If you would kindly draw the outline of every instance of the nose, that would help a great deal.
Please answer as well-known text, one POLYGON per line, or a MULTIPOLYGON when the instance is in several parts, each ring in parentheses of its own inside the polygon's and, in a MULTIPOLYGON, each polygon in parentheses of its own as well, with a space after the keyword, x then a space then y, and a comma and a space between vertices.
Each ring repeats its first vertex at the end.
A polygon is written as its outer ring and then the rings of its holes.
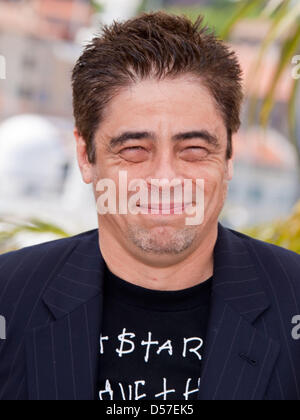
POLYGON ((171 150, 165 149, 157 156, 151 168, 151 173, 146 177, 146 181, 150 187, 150 185, 156 185, 156 182, 153 180, 158 180, 160 186, 166 185, 175 179, 179 181, 183 184, 184 177, 179 173, 178 168, 176 163, 176 159, 171 150))

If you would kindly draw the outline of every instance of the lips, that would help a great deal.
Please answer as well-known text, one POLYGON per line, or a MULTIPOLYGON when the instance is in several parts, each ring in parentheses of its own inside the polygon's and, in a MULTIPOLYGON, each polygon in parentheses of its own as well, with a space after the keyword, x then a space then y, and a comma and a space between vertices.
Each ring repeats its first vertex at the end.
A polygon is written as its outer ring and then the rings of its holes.
POLYGON ((169 211, 170 211, 171 214, 175 212, 176 211, 183 211, 188 207, 192 205, 192 203, 168 203, 166 204, 162 203, 158 204, 154 203, 150 203, 147 207, 139 205, 137 206, 141 208, 141 209, 145 209, 151 212, 152 210, 156 212, 169 211))

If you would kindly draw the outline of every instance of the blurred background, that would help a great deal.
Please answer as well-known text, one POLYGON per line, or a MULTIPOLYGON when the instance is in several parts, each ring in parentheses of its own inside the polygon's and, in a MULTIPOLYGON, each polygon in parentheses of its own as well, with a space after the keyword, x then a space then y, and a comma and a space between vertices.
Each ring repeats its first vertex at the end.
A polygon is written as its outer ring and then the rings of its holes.
POLYGON ((91 188, 82 183, 75 159, 75 146, 72 133, 73 129, 72 104, 70 77, 72 69, 85 44, 101 31, 101 25, 110 23, 114 20, 124 20, 144 11, 164 10, 189 16, 194 21, 200 13, 219 36, 228 42, 237 53, 244 71, 244 86, 246 99, 243 110, 242 128, 233 140, 236 159, 234 179, 231 183, 227 203, 222 215, 224 225, 262 239, 291 249, 300 253, 300 156, 300 126, 298 122, 300 115, 300 93, 298 89, 300 77, 300 0, 93 0, 0 0, 0 253, 28 245, 79 233, 97 226, 95 207, 91 188))

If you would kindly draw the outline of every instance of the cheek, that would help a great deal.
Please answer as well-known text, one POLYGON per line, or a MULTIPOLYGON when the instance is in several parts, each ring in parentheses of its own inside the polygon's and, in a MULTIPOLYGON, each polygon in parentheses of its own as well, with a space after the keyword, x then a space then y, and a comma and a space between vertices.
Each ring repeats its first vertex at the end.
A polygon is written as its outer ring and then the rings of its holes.
POLYGON ((107 179, 112 180, 113 180, 116 186, 118 185, 119 179, 119 172, 120 168, 111 166, 105 159, 100 159, 98 158, 94 168, 93 176, 94 184, 95 184, 101 180, 107 179))
POLYGON ((203 170, 197 177, 198 179, 202 179, 204 180, 205 190, 205 194, 206 196, 210 196, 213 194, 218 193, 218 191, 223 190, 224 186, 224 175, 223 171, 219 170, 203 170))
POLYGON ((204 198, 205 196, 205 213, 207 218, 212 214, 219 214, 224 204, 227 194, 227 184, 224 180, 223 174, 220 172, 218 176, 211 177, 207 177, 205 183, 204 198))

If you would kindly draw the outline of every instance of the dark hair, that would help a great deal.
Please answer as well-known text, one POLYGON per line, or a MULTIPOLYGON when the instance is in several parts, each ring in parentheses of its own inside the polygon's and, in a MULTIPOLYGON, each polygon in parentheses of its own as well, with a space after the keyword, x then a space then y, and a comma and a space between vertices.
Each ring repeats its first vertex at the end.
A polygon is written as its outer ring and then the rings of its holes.
POLYGON ((187 74, 195 75, 204 83, 211 93, 224 119, 228 132, 228 139, 227 158, 232 157, 232 133, 236 132, 240 125, 240 110, 243 97, 241 83, 242 73, 236 55, 203 24, 203 17, 199 16, 194 24, 187 17, 172 15, 161 11, 150 13, 144 13, 137 17, 123 22, 115 22, 108 26, 104 26, 101 36, 95 38, 85 48, 83 53, 75 65, 72 76, 73 92, 73 103, 75 122, 77 129, 86 142, 89 161, 95 163, 95 154, 94 135, 100 124, 106 106, 109 102, 121 89, 146 78, 153 77, 159 80, 168 77, 172 78, 187 74))

